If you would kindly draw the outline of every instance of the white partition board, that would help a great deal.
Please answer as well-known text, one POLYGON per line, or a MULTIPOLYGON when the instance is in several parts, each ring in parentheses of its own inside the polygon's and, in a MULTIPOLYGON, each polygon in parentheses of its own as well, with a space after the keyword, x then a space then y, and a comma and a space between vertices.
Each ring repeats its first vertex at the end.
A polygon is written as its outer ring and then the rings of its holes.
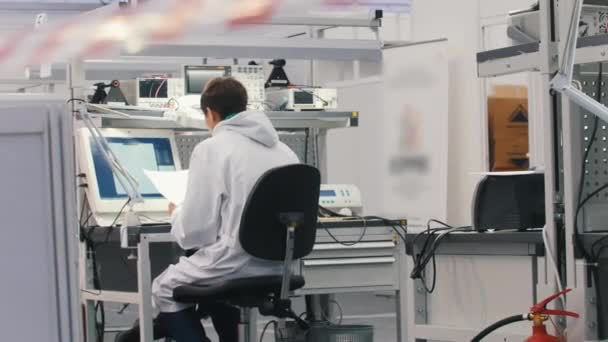
POLYGON ((362 189, 365 213, 390 217, 408 218, 411 227, 422 226, 430 218, 445 220, 447 215, 448 119, 448 70, 447 41, 442 40, 389 49, 384 51, 384 71, 381 77, 331 84, 339 89, 340 102, 348 105, 340 109, 360 111, 360 127, 343 130, 333 130, 328 135, 328 181, 334 183, 354 183, 362 189))
POLYGON ((75 181, 73 169, 71 130, 72 119, 62 100, 51 107, 49 99, 36 104, 29 97, 27 102, 15 104, 4 102, 0 106, 0 157, 2 164, 0 175, 0 213, 3 235, 0 240, 2 280, 0 284, 0 329, 3 335, 2 341, 43 341, 54 342, 77 341, 79 328, 76 247, 77 237, 75 201, 75 181))

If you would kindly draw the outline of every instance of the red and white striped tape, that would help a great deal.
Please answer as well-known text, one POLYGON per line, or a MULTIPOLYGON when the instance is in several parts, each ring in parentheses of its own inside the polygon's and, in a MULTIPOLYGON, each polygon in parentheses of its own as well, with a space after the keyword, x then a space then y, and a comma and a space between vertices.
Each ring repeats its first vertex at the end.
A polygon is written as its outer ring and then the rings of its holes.
POLYGON ((0 71, 53 62, 66 62, 71 60, 113 55, 124 49, 130 52, 136 52, 144 48, 146 44, 168 42, 178 40, 191 30, 216 34, 233 31, 244 25, 263 22, 278 13, 283 16, 299 16, 310 11, 322 11, 334 7, 344 8, 356 5, 357 0, 176 0, 150 0, 139 5, 137 9, 121 8, 117 5, 112 5, 47 26, 44 30, 34 30, 21 32, 0 40, 0 71))

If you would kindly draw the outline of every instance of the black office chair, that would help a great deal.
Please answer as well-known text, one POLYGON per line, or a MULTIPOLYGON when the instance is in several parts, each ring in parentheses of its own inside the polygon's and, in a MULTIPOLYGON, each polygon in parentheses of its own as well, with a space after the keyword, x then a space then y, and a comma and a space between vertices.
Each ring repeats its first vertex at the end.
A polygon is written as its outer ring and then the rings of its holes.
POLYGON ((320 187, 320 175, 317 169, 310 166, 298 164, 271 169, 262 176, 252 190, 246 203, 240 225, 239 240, 244 250, 256 258, 273 261, 283 261, 283 275, 240 278, 199 285, 181 286, 173 290, 173 296, 176 301, 184 303, 195 303, 203 305, 210 302, 224 302, 241 308, 241 321, 239 329, 239 341, 244 342, 251 342, 249 323, 249 313, 252 308, 258 308, 263 316, 274 316, 280 319, 290 318, 298 322, 301 328, 306 329, 308 325, 292 311, 288 292, 304 287, 305 281, 303 277, 291 275, 293 262, 311 253, 315 241, 320 187))

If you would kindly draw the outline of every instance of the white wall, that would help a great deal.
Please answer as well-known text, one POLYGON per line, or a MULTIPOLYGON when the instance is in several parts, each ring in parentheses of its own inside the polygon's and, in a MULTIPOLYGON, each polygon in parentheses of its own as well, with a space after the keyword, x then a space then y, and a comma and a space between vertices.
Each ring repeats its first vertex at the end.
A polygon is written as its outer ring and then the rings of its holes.
MULTIPOLYGON (((453 224, 470 224, 470 203, 478 177, 470 174, 473 172, 484 171, 486 166, 485 139, 486 132, 484 103, 486 100, 482 93, 484 82, 477 78, 476 61, 476 53, 482 49, 483 41, 481 31, 482 23, 491 18, 504 18, 510 10, 526 7, 534 1, 530 0, 468 0, 454 1, 432 0, 414 0, 412 15, 412 40, 419 41, 440 38, 448 38, 449 50, 449 101, 450 105, 449 120, 449 168, 448 191, 448 220, 453 224)), ((499 33, 492 35, 491 42, 497 45, 488 48, 500 47, 500 37, 504 37, 499 33)), ((526 82, 520 77, 512 80, 519 84, 526 82)), ((507 39, 505 38, 502 46, 507 46, 507 39)), ((512 82, 508 80, 499 83, 512 82)))

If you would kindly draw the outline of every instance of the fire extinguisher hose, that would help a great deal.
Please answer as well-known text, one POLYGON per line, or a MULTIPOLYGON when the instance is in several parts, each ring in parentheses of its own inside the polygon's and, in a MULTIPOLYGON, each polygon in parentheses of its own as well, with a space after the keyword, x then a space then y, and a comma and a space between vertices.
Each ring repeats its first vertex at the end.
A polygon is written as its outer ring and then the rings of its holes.
POLYGON ((482 339, 496 330, 504 326, 521 321, 526 321, 530 319, 528 314, 521 315, 523 314, 517 314, 519 315, 514 315, 503 319, 494 323, 486 328, 472 339, 471 342, 478 342, 482 340, 482 339))

